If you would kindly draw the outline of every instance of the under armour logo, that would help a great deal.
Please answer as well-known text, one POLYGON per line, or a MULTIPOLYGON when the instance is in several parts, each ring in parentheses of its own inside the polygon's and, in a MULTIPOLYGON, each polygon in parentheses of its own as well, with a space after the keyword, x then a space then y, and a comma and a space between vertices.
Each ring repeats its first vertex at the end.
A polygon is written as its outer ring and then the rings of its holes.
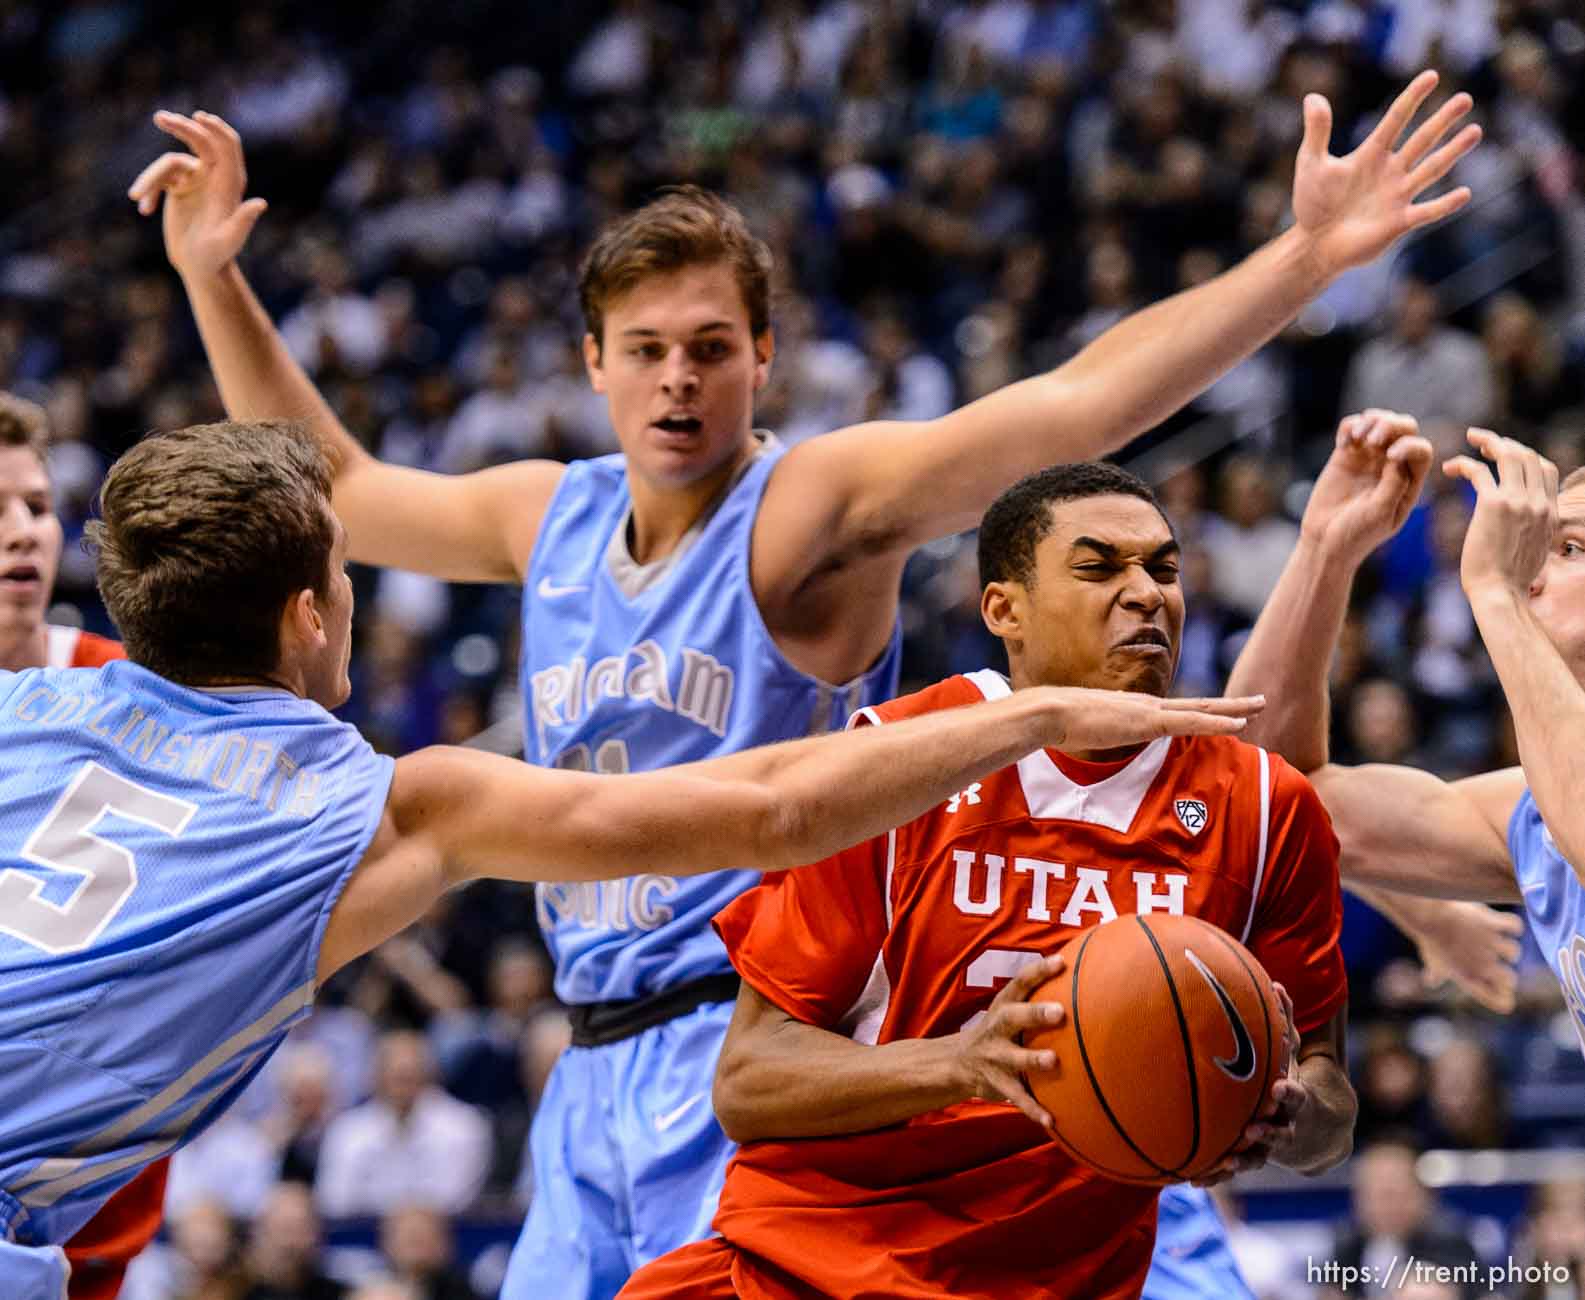
POLYGON ((974 782, 967 789, 952 796, 947 805, 947 813, 956 813, 965 802, 970 805, 976 805, 982 802, 979 793, 982 787, 982 783, 974 782))
POLYGON ((1207 805, 1199 799, 1185 799, 1174 800, 1174 811, 1185 829, 1196 836, 1206 825, 1208 818, 1207 805))

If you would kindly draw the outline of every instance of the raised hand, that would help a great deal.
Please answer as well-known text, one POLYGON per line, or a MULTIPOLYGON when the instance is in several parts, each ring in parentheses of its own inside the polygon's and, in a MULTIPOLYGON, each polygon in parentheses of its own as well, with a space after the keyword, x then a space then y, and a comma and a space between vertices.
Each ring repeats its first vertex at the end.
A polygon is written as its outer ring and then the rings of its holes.
POLYGON ((177 272, 185 278, 217 273, 237 256, 267 205, 263 198, 243 199, 247 179, 240 137, 232 127, 218 116, 200 111, 190 117, 162 110, 153 115, 155 126, 188 146, 192 153, 166 152, 142 171, 127 192, 143 216, 153 215, 164 197, 163 233, 167 256, 177 272))
POLYGON ((1434 454, 1430 442, 1419 435, 1414 417, 1387 410, 1372 409, 1344 418, 1338 427, 1334 449, 1316 482, 1306 506, 1301 527, 1306 538, 1318 544, 1339 561, 1356 565, 1398 531, 1418 498, 1434 454))
POLYGON ((1558 470, 1554 464, 1529 447, 1485 429, 1470 428, 1467 438, 1485 460, 1463 455, 1445 461, 1444 473, 1467 480, 1476 491, 1476 505, 1464 543, 1461 560, 1461 581, 1471 601, 1479 595, 1504 591, 1525 597, 1550 553, 1558 522, 1558 470), (1488 460, 1496 463, 1497 473, 1494 477, 1488 460))
POLYGON ((1471 123, 1447 140, 1448 134, 1474 105, 1467 94, 1455 94, 1396 148, 1397 141, 1438 83, 1436 72, 1421 72, 1397 98, 1373 131, 1352 153, 1337 158, 1329 153, 1333 111, 1321 94, 1307 95, 1303 107, 1305 129, 1296 164, 1292 202, 1298 227, 1312 239, 1321 264, 1329 276, 1373 260, 1404 233, 1452 215, 1469 201, 1471 191, 1463 186, 1433 200, 1415 202, 1418 195, 1447 175, 1455 163, 1478 144, 1482 129, 1471 123))
POLYGON ((1026 1073, 1055 1070, 1058 1064, 1055 1051, 1023 1048, 1019 1038, 1026 1031, 1049 1027, 1061 1023, 1066 1010, 1056 1002, 1030 1003, 1031 995, 1063 969, 1064 958, 1055 955, 1032 961, 1000 990, 988 1009, 943 1043, 954 1053, 954 1067, 963 1096, 1010 1103, 1050 1134, 1055 1131, 1052 1117, 1035 1099, 1023 1081, 1026 1073))
POLYGON ((1109 749, 1148 742, 1164 735, 1233 735, 1244 729, 1248 720, 1266 707, 1264 695, 1229 698, 1165 698, 1137 692, 1070 687, 1052 687, 1048 689, 1054 702, 1052 747, 1074 751, 1109 749))

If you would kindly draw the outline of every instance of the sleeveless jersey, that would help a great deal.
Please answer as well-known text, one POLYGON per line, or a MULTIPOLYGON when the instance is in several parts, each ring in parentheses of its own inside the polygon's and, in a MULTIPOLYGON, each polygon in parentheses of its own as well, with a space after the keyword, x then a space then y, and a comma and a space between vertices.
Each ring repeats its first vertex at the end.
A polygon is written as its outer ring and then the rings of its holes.
POLYGON ((0 1006, 0 1233, 26 1246, 64 1242, 142 1168, 196 1134, 242 1090, 312 1001, 319 946, 332 907, 379 825, 394 765, 316 704, 269 689, 199 691, 177 686, 128 661, 93 670, 38 669, 0 676, 0 982, 7 994, 0 1006))
MULTIPOLYGON (((716 922, 743 980, 794 1018, 871 1044, 952 1034, 985 1011, 1001 985, 1026 963, 1119 914, 1157 910, 1200 916, 1239 937, 1293 996, 1300 1031, 1318 1028, 1346 1004, 1336 840, 1315 791, 1283 760, 1229 737, 1158 738, 1122 764, 1089 764, 1042 750, 987 777, 916 820, 814 866, 772 877, 725 909, 716 922)), ((924 1113, 900 1125, 844 1136, 744 1143, 729 1166, 714 1227, 735 1252, 730 1278, 737 1294, 756 1300, 788 1300, 803 1293, 982 1297, 1137 1296, 1150 1262, 1157 1190, 1116 1183, 1079 1165, 1011 1105, 975 1100, 924 1113)), ((867 720, 886 721, 1008 693, 1004 678, 984 670, 866 712, 867 720)))
MULTIPOLYGON (((783 449, 771 439, 662 566, 636 576, 625 545, 631 498, 622 455, 571 463, 561 480, 535 545, 524 591, 521 678, 525 712, 525 757, 538 764, 611 773, 661 768, 841 728, 852 711, 895 693, 900 653, 899 630, 871 670, 843 686, 831 686, 792 667, 774 643, 753 596, 749 570, 752 531, 763 492, 783 449)), ((741 870, 679 878, 652 872, 600 883, 543 883, 537 886, 538 916, 556 967, 557 996, 571 1004, 636 998, 731 968, 710 918, 760 878, 750 862, 741 870)))
POLYGON ((1585 1048, 1585 889, 1575 868, 1563 857, 1543 821, 1530 789, 1526 789, 1515 807, 1507 829, 1508 844, 1532 933, 1560 982, 1583 1052, 1585 1048))

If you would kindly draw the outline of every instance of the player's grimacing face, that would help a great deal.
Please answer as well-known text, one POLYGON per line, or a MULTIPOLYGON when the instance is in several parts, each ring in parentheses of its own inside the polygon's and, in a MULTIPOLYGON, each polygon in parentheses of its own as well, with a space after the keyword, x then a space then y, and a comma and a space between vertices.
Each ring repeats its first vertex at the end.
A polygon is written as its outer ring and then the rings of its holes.
POLYGON ((50 479, 38 456, 27 446, 0 447, 0 599, 7 610, 41 618, 51 596, 59 564, 63 541, 62 527, 56 513, 50 479))
POLYGON ((1585 684, 1585 484, 1580 484, 1560 493, 1558 501, 1559 525, 1553 546, 1540 574, 1531 587, 1531 605, 1536 616, 1578 680, 1585 684))
POLYGON ((1034 583, 1023 592, 1025 610, 1019 654, 1026 679, 1044 684, 1130 690, 1159 695, 1168 694, 1177 666, 1185 609, 1179 578, 1179 547, 1161 513, 1147 501, 1127 495, 1102 495, 1061 502, 1052 507, 1052 528, 1036 549, 1034 583))
POLYGON ((747 308, 733 271, 725 263, 708 263, 652 276, 606 304, 602 344, 585 335, 585 364, 594 389, 606 396, 612 424, 632 470, 660 486, 685 486, 716 471, 739 451, 752 427, 754 396, 768 379, 773 343, 768 331, 756 339, 751 332, 747 308))

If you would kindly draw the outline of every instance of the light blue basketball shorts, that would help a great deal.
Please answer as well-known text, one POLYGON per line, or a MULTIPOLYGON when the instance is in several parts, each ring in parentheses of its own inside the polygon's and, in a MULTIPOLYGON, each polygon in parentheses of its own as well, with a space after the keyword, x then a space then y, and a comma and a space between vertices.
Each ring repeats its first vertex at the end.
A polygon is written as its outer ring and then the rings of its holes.
POLYGON ((528 1217, 509 1264, 500 1300, 610 1300, 638 1267, 676 1248, 709 1235, 727 1163, 735 1147, 720 1128, 710 1102, 717 1060, 734 1003, 710 1003, 623 1040, 598 1046, 568 1048, 554 1067, 535 1118, 530 1143, 535 1189, 528 1217))
POLYGON ((1183 1183, 1164 1188, 1159 1201, 1157 1236, 1151 1265, 1142 1293, 1142 1300, 1255 1300, 1252 1293, 1242 1279, 1228 1243, 1225 1226, 1208 1192, 1183 1183))
POLYGON ((0 1238, 0 1295, 7 1300, 65 1300, 69 1268, 63 1251, 58 1247, 25 1247, 0 1238))

